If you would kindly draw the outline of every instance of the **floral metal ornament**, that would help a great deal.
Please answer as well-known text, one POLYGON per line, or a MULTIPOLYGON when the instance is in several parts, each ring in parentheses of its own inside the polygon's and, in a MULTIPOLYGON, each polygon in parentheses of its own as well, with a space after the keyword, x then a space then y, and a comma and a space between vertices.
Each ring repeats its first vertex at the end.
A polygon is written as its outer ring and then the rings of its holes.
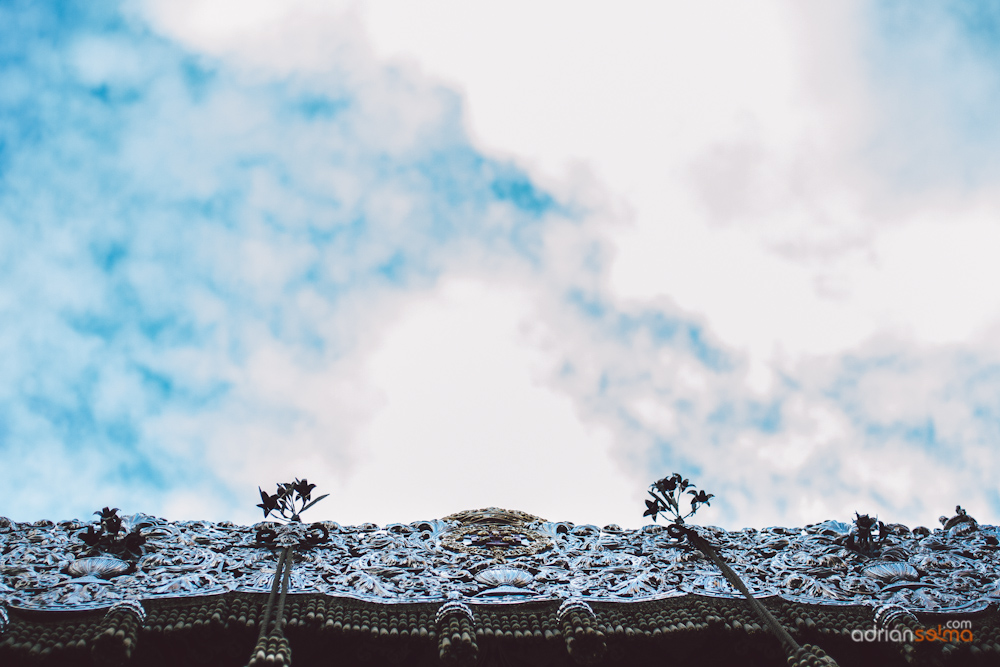
MULTIPOLYGON (((863 554, 871 555, 877 552, 891 532, 891 528, 876 517, 872 517, 866 514, 862 515, 856 512, 856 517, 850 529, 845 547, 863 554), (876 544, 873 533, 877 527, 878 533, 878 543, 876 544)), ((891 554, 886 553, 883 557, 891 558, 891 554)))
POLYGON ((249 662, 250 667, 262 667, 266 665, 290 663, 291 649, 283 633, 283 617, 286 599, 291 582, 291 574, 295 561, 295 547, 308 548, 326 542, 329 538, 329 529, 321 523, 314 523, 306 528, 300 519, 302 513, 330 494, 325 494, 315 499, 311 498, 312 490, 317 486, 296 478, 293 483, 279 483, 273 496, 258 488, 262 502, 258 505, 263 511, 266 520, 273 512, 280 516, 279 525, 273 528, 267 524, 255 525, 257 545, 269 548, 279 548, 280 552, 275 568, 270 591, 256 646, 249 662))
POLYGON ((311 500, 311 492, 317 485, 308 483, 306 479, 300 480, 296 478, 294 483, 277 483, 277 491, 273 496, 258 488, 263 503, 256 505, 263 510, 266 519, 274 512, 279 515, 284 522, 301 522, 301 513, 308 509, 330 494, 326 494, 311 500))
POLYGON ((100 522, 96 532, 93 525, 88 526, 87 530, 79 535, 80 539, 94 552, 106 553, 127 558, 139 558, 142 554, 142 547, 147 539, 141 534, 140 526, 133 527, 131 531, 124 531, 122 518, 118 516, 118 508, 111 508, 105 507, 101 510, 93 513, 100 516, 100 522))
POLYGON ((643 516, 651 516, 654 521, 660 513, 672 515, 674 524, 683 524, 685 519, 689 518, 696 513, 700 505, 710 505, 710 500, 715 494, 706 493, 703 489, 699 492, 691 482, 677 472, 669 477, 658 480, 650 486, 649 493, 653 500, 645 500, 647 508, 643 516), (691 511, 685 514, 680 509, 685 491, 692 496, 690 500, 691 511))
POLYGON ((683 539, 696 548, 718 567, 725 579, 749 601, 755 613, 777 638, 789 658, 789 664, 811 664, 835 667, 836 663, 823 653, 815 653, 810 645, 800 646, 772 614, 754 596, 741 578, 718 553, 714 547, 693 528, 684 524, 684 520, 694 515, 701 504, 708 505, 713 495, 696 489, 688 480, 677 472, 668 477, 661 479, 651 485, 649 492, 653 500, 646 500, 647 509, 643 516, 652 516, 653 520, 661 513, 672 515, 673 521, 667 528, 668 535, 679 540, 683 539), (691 511, 683 515, 680 505, 685 491, 691 495, 691 511))
POLYGON ((938 518, 943 527, 949 534, 958 536, 968 534, 978 530, 978 522, 971 516, 960 506, 956 506, 955 510, 956 515, 950 518, 943 516, 938 518))
POLYGON ((146 542, 146 537, 142 535, 141 528, 144 524, 133 524, 129 531, 119 514, 118 508, 106 507, 93 513, 100 517, 97 527, 92 524, 76 535, 88 546, 87 551, 63 569, 66 574, 84 581, 93 581, 108 580, 118 576, 134 572, 138 561, 143 555, 143 546, 146 542))
POLYGON ((314 523, 305 528, 300 515, 330 494, 325 494, 314 499, 310 496, 316 487, 305 479, 300 480, 296 478, 293 483, 279 483, 275 494, 271 495, 258 488, 262 501, 258 506, 263 510, 265 519, 274 513, 279 516, 273 517, 280 525, 263 523, 256 526, 256 540, 260 544, 272 547, 289 547, 294 546, 309 547, 325 542, 329 537, 329 529, 321 523, 314 523))
MULTIPOLYGON (((373 602, 440 603, 453 597, 469 602, 522 602, 579 596, 593 605, 681 597, 692 594, 731 599, 743 598, 687 539, 669 540, 671 524, 612 531, 593 525, 543 521, 523 526, 545 536, 550 549, 520 556, 506 555, 506 563, 495 562, 491 555, 444 548, 443 538, 459 524, 435 518, 406 524, 343 526, 323 521, 330 538, 306 549, 297 536, 322 538, 322 530, 307 523, 281 525, 270 521, 261 527, 296 531, 294 569, 288 592, 345 597, 373 602)), ((892 603, 917 613, 947 614, 957 618, 995 607, 1000 599, 1000 527, 984 524, 967 535, 941 530, 930 535, 894 524, 876 559, 846 547, 850 524, 832 519, 802 527, 780 527, 733 531, 698 526, 697 530, 729 562, 755 595, 778 595, 797 604, 875 607, 892 603), (917 572, 895 565, 876 567, 891 562, 911 565, 917 572), (899 553, 898 561, 886 560, 892 549, 899 553)), ((145 601, 218 595, 239 591, 267 595, 273 584, 276 562, 273 553, 285 544, 267 545, 255 540, 256 527, 198 521, 175 522, 146 515, 121 516, 125 530, 139 524, 147 541, 136 571, 111 578, 101 563, 78 563, 72 573, 58 566, 88 553, 78 536, 88 525, 73 521, 21 523, 0 519, 0 605, 13 609, 61 610, 106 608, 121 599, 136 598, 145 601)))
POLYGON ((272 547, 289 547, 293 546, 306 547, 314 546, 326 542, 329 538, 329 530, 323 523, 315 523, 307 525, 300 523, 292 523, 285 525, 277 525, 259 524, 255 527, 256 531, 256 541, 260 544, 272 547))

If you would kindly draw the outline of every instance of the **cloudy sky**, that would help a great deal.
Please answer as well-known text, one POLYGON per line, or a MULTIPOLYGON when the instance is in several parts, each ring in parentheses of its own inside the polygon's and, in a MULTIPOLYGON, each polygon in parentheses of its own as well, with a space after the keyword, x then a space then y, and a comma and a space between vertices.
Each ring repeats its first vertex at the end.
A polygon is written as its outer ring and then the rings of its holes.
POLYGON ((933 526, 959 502, 982 522, 997 523, 1000 507, 1000 119, 1000 10, 989 2, 550 2, 153 0, 45 3, 0 1, 0 460, 4 481, 0 513, 16 520, 83 518, 105 505, 178 519, 259 521, 257 487, 305 476, 330 495, 307 516, 346 523, 412 521, 492 504, 577 523, 640 525, 648 483, 678 470, 718 496, 696 521, 729 527, 803 524, 868 512, 888 521, 933 526))

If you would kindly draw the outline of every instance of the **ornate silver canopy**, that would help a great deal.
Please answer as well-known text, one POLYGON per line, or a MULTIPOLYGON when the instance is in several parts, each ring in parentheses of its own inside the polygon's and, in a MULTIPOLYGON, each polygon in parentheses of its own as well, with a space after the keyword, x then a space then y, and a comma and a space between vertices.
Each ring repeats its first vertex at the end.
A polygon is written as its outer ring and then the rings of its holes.
MULTIPOLYGON (((383 603, 458 600, 468 604, 573 598, 591 602, 630 601, 696 594, 723 597, 740 597, 702 553, 670 537, 662 526, 652 525, 636 530, 548 521, 520 512, 489 508, 408 524, 342 526, 336 523, 239 526, 226 522, 172 522, 140 514, 122 518, 125 531, 138 530, 145 539, 139 555, 131 559, 93 552, 80 538, 92 524, 77 521, 16 523, 0 517, 0 602, 12 608, 54 609, 106 607, 120 601, 208 595, 230 591, 269 592, 279 547, 295 545, 289 593, 320 593, 383 603)), ((931 532, 893 524, 879 546, 867 553, 850 547, 849 524, 828 521, 803 528, 728 531, 711 527, 698 528, 759 597, 776 595, 810 604, 894 606, 916 611, 972 611, 1000 601, 998 528, 965 522, 931 532)))

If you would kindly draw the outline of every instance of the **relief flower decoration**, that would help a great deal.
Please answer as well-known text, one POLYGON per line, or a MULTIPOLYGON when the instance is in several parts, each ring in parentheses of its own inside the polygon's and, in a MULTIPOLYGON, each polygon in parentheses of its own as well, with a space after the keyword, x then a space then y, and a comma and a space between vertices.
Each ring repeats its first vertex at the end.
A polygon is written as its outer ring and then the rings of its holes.
POLYGON ((135 526, 131 531, 119 536, 124 531, 122 518, 118 516, 119 508, 104 507, 103 510, 93 512, 100 517, 100 523, 96 530, 94 525, 88 525, 87 530, 78 535, 83 542, 94 551, 108 553, 129 558, 141 556, 142 548, 146 541, 145 537, 141 534, 139 526, 135 526))
POLYGON ((714 495, 698 489, 679 473, 674 473, 670 476, 656 481, 650 486, 649 493, 653 500, 645 500, 647 508, 643 516, 651 516, 655 522, 659 513, 672 515, 674 524, 683 524, 684 520, 694 515, 697 511, 700 505, 710 505, 710 500, 714 495), (691 511, 684 514, 681 508, 684 492, 692 496, 690 500, 691 511))
POLYGON ((257 505, 263 511, 265 520, 273 513, 278 516, 272 517, 286 524, 275 528, 262 523, 258 526, 256 538, 258 543, 265 545, 286 547, 295 545, 304 546, 313 545, 326 541, 329 534, 328 528, 319 522, 306 527, 302 523, 301 514, 330 494, 325 494, 314 499, 311 495, 316 486, 305 479, 300 480, 296 478, 293 483, 278 483, 275 494, 269 494, 258 487, 262 502, 257 505))
POLYGON ((296 478, 294 483, 278 483, 275 495, 268 494, 258 487, 262 502, 256 505, 264 511, 264 518, 268 518, 272 512, 278 515, 286 522, 301 522, 301 513, 329 495, 328 493, 311 500, 311 494, 316 485, 308 483, 306 479, 300 480, 296 478))

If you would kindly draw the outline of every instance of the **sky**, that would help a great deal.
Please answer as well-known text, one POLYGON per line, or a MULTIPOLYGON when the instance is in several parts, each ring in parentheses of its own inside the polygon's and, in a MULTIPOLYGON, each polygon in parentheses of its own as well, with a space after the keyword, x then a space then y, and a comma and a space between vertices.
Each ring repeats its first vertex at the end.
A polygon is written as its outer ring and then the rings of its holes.
POLYGON ((304 476, 329 495, 304 518, 345 524, 411 522, 489 505, 521 510, 552 520, 639 527, 649 483, 677 471, 716 496, 693 521, 726 527, 799 526, 866 512, 888 522, 934 526, 959 503, 983 523, 997 523, 1000 510, 1000 168, 1000 9, 990 2, 589 2, 146 0, 57 3, 0 0, 0 468, 5 479, 0 514, 16 520, 86 518, 103 505, 175 519, 260 521, 258 489, 304 476))

